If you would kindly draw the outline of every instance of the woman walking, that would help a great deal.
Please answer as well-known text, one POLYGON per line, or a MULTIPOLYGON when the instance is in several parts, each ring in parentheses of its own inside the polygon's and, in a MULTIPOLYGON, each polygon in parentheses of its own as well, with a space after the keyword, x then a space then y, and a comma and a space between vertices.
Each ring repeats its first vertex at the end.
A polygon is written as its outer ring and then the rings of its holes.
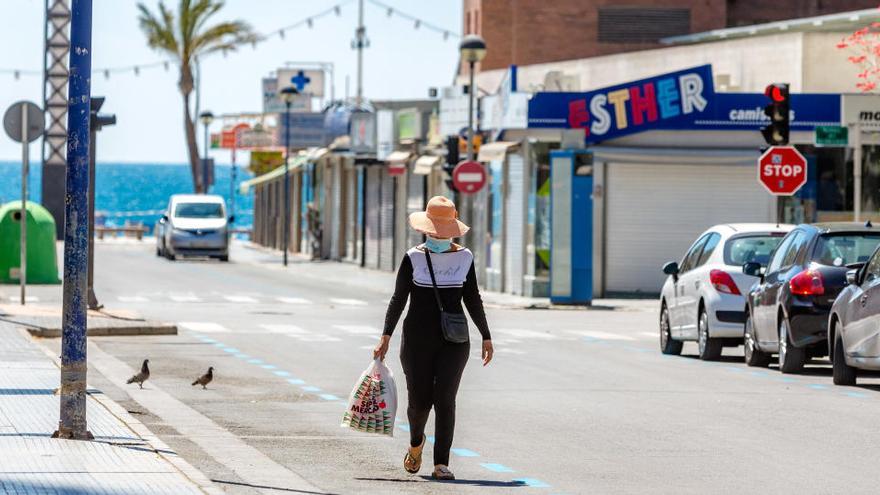
POLYGON ((455 400, 470 348, 467 325, 462 306, 463 302, 482 337, 482 360, 485 367, 493 358, 493 347, 477 283, 471 251, 451 242, 466 233, 470 228, 458 220, 455 205, 446 197, 436 196, 429 201, 425 212, 413 213, 409 219, 410 227, 428 236, 426 242, 407 251, 401 263, 397 276, 395 290, 388 307, 383 335, 374 352, 374 358, 384 359, 394 330, 409 298, 409 309, 403 323, 403 335, 400 356, 407 384, 409 402, 407 411, 410 430, 410 447, 404 458, 404 469, 413 474, 420 470, 426 437, 424 432, 429 413, 433 406, 435 415, 434 469, 432 475, 437 480, 455 480, 454 474, 449 469, 449 454, 453 439, 455 416, 455 400))

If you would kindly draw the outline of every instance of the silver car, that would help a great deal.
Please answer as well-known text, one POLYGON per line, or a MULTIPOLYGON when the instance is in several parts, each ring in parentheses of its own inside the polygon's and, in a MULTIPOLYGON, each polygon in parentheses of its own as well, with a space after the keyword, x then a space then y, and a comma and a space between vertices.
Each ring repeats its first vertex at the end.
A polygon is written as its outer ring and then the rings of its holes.
POLYGON ((229 241, 228 220, 226 216, 225 200, 219 195, 186 195, 180 194, 171 196, 167 209, 156 225, 157 254, 173 261, 178 256, 194 256, 213 257, 223 261, 228 261, 229 241))

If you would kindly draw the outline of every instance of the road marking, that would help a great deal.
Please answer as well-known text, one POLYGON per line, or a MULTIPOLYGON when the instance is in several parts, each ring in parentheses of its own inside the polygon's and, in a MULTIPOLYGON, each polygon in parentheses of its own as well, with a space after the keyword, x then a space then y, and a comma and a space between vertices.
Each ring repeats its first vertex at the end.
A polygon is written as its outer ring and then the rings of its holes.
POLYGON ((329 301, 334 304, 340 305, 353 306, 366 306, 369 304, 365 301, 357 299, 345 298, 330 298, 329 301))
POLYGON ((866 398, 869 396, 865 394, 857 392, 846 392, 845 395, 856 398, 866 398))
POLYGON ((341 400, 340 398, 332 394, 320 394, 319 397, 325 400, 332 401, 337 401, 341 400))
POLYGON ((170 294, 169 297, 172 301, 180 303, 193 302, 200 302, 202 299, 192 294, 170 294))
POLYGON ((410 432, 410 428, 409 425, 405 424, 400 424, 399 423, 398 428, 406 432, 410 432))
POLYGON ((308 304, 312 304, 312 301, 304 298, 296 297, 277 297, 276 300, 282 303, 289 304, 298 304, 303 305, 308 304))
POLYGON ((258 303, 257 299, 249 296, 243 296, 229 295, 224 297, 227 301, 235 303, 258 303))
POLYGON ((287 377, 290 376, 290 373, 286 371, 280 370, 278 370, 273 372, 275 375, 283 377, 287 377))
POLYGON ((630 341, 637 340, 632 337, 624 335, 614 333, 599 331, 575 330, 569 330, 566 332, 573 334, 596 339, 605 340, 619 340, 630 341))
POLYGON ((306 385, 301 387, 302 390, 306 392, 320 392, 321 390, 320 388, 315 386, 306 385))
POLYGON ((288 380, 287 378, 287 382, 294 385, 301 385, 305 384, 305 381, 301 379, 295 378, 289 378, 288 380))
POLYGON ((179 322, 178 325, 182 327, 196 332, 215 333, 219 333, 230 332, 225 327, 219 324, 211 322, 179 322))
POLYGON ((261 364, 264 362, 260 359, 256 358, 252 358, 251 360, 250 358, 247 362, 251 364, 261 364))
POLYGON ((530 487, 539 488, 549 488, 550 485, 540 480, 532 478, 519 478, 517 479, 513 479, 512 481, 518 482, 526 485, 530 487))
MULTIPOLYGON (((505 348, 501 347, 503 348, 498 348, 493 351, 496 353, 500 354, 523 355, 527 353, 521 350, 505 348)), ((475 358, 482 359, 482 357, 479 353, 475 358)))
POLYGON ((809 384, 808 387, 815 390, 826 390, 828 387, 826 385, 818 384, 809 384))
POLYGON ((480 465, 486 469, 494 472, 503 473, 511 473, 515 472, 513 469, 501 464, 493 463, 481 463, 480 465))
POLYGON ((659 338, 659 334, 655 332, 638 332, 638 335, 645 337, 649 337, 653 339, 658 338, 659 338))
POLYGON ((325 334, 315 333, 316 334, 294 335, 288 335, 293 338, 294 338, 303 342, 334 342, 341 341, 341 339, 336 337, 330 336, 325 334))
POLYGON ((525 329, 495 329, 493 332, 501 333, 524 339, 536 339, 549 340, 556 339, 559 337, 548 333, 525 329))
POLYGON ((460 448, 454 448, 450 450, 454 454, 461 457, 480 457, 477 453, 468 449, 460 448))
POLYGON ((120 296, 116 299, 121 302, 132 303, 142 303, 149 302, 148 298, 141 296, 120 296))
POLYGON ((339 329, 347 332, 353 334, 373 335, 377 336, 382 333, 377 328, 365 325, 332 325, 333 328, 339 329))
POLYGON ((272 333, 283 334, 288 335, 301 334, 305 334, 309 332, 304 329, 296 325, 282 324, 261 324, 260 327, 272 333))

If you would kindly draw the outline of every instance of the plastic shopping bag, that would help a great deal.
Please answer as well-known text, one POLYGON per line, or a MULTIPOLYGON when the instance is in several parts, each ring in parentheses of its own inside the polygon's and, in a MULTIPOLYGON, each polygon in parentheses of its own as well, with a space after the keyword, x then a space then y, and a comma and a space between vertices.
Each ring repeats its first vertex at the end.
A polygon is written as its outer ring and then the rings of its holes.
POLYGON ((348 407, 344 415, 341 426, 348 427, 361 432, 382 434, 393 436, 395 418, 397 407, 397 393, 392 371, 381 361, 376 359, 361 375, 354 387, 350 396, 348 407))

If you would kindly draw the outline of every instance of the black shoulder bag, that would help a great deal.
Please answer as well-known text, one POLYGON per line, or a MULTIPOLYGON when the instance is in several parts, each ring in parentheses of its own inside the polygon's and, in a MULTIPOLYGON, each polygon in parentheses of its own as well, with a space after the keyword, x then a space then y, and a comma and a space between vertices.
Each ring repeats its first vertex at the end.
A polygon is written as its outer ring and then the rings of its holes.
POLYGON ((430 254, 425 250, 425 254, 435 296, 440 312, 442 333, 444 338, 447 342, 459 344, 469 342, 469 329, 466 316, 462 313, 450 313, 445 310, 440 296, 432 264, 430 254))

